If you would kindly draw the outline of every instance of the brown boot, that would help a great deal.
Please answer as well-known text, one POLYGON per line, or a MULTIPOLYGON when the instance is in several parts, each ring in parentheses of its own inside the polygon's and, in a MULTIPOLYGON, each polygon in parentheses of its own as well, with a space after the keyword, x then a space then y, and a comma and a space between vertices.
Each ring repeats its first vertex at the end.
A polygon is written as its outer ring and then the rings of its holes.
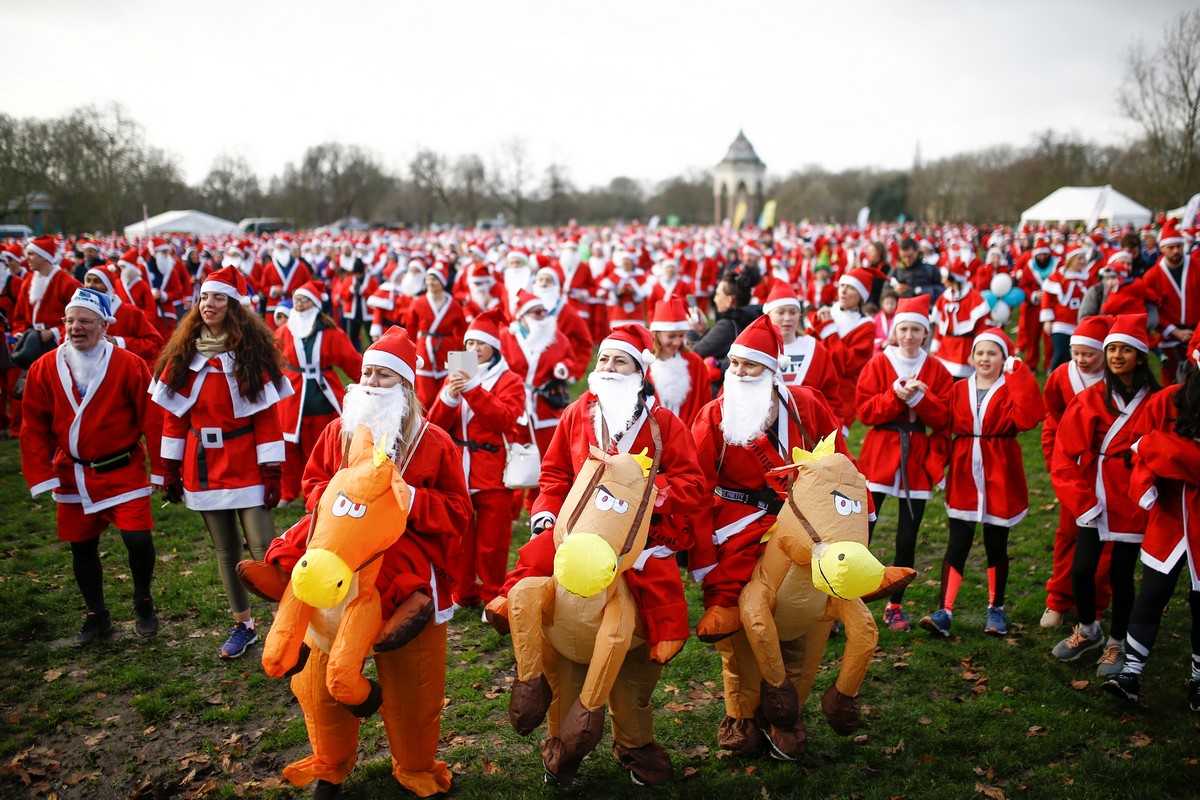
POLYGON ((242 560, 237 564, 236 569, 240 582, 252 593, 270 602, 278 603, 283 596, 290 579, 290 574, 284 571, 280 566, 253 560, 242 560))
POLYGON ((713 643, 732 635, 742 628, 739 610, 735 607, 717 606, 712 606, 706 609, 696 628, 698 638, 707 643, 713 643))
POLYGON ((434 605, 432 599, 423 592, 418 591, 411 595, 397 607, 391 618, 385 621, 375 644, 376 653, 398 649, 417 637, 434 616, 434 605))
POLYGON ((761 756, 765 745, 763 734, 754 719, 734 718, 726 716, 719 725, 717 741, 720 748, 730 751, 737 756, 751 758, 761 756))
POLYGON ((839 735, 847 736, 858 730, 861 718, 861 695, 849 696, 842 694, 834 684, 830 686, 822 699, 821 707, 832 729, 839 735))
POLYGON ((790 725, 780 726, 767 722, 760 707, 757 720, 766 743, 768 751, 773 759, 785 761, 793 761, 799 759, 805 752, 807 739, 807 735, 802 716, 797 716, 790 725))
POLYGON ((544 772, 543 780, 547 785, 556 786, 569 786, 576 777, 580 761, 569 759, 564 752, 564 743, 560 738, 551 736, 543 743, 542 752, 544 772))
POLYGON ((628 770, 634 783, 638 785, 653 785, 665 782, 672 777, 672 765, 667 751, 655 741, 641 747, 629 748, 614 742, 612 750, 614 757, 623 768, 628 770))
POLYGON ((687 640, 666 640, 655 643, 649 650, 650 660, 655 663, 665 665, 681 651, 687 640))
POLYGON ((503 595, 498 595, 485 605, 484 615, 489 624, 502 636, 510 634, 510 625, 508 616, 507 597, 503 595))

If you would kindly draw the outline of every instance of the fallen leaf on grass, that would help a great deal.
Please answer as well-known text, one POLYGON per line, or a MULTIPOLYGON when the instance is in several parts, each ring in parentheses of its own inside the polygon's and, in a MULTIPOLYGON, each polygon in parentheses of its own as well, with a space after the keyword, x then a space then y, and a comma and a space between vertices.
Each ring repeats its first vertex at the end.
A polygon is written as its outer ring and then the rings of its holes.
POLYGON ((1090 681, 1081 679, 1082 680, 1072 680, 1070 683, 1071 687, 1076 690, 1084 690, 1090 685, 1090 681))
POLYGON ((757 766, 752 765, 745 768, 744 774, 747 776, 751 776, 757 772, 757 766))
POLYGON ((75 775, 68 778, 63 781, 64 786, 72 786, 85 781, 94 779, 101 776, 102 772, 101 770, 96 770, 91 772, 75 775))
POLYGON ((975 786, 976 792, 981 793, 992 800, 1005 800, 1005 794, 1001 788, 993 786, 987 786, 978 782, 975 786))
POLYGON ((683 771, 682 779, 688 779, 695 776, 700 772, 699 768, 689 766, 683 771))
POLYGON ((482 771, 484 775, 494 775, 502 773, 502 769, 486 757, 482 759, 482 771))
POLYGON ((866 744, 869 740, 869 736, 864 734, 853 737, 855 738, 852 740, 857 744, 866 744))
POLYGON ((901 669, 905 669, 909 667, 909 663, 902 661, 897 661, 892 665, 894 669, 900 670, 901 669))
POLYGON ((701 760, 707 758, 710 753, 709 747, 705 745, 699 745, 696 747, 679 751, 680 754, 688 758, 701 760))
POLYGON ((678 703, 673 701, 669 701, 663 705, 665 709, 673 713, 684 713, 694 711, 694 704, 689 702, 685 703, 678 703))
POLYGON ((210 705, 221 705, 223 702, 220 691, 206 698, 205 702, 210 705))
POLYGON ((905 751, 905 739, 900 739, 895 747, 883 747, 882 752, 886 755, 891 755, 905 751))
POLYGON ((53 682, 64 675, 64 670, 60 669, 50 669, 44 673, 43 677, 46 682, 53 682))
POLYGON ((929 725, 933 722, 928 716, 922 716, 917 719, 918 724, 923 725, 929 725))
POLYGON ((91 736, 85 736, 83 740, 85 746, 93 747, 107 736, 107 731, 101 731, 91 736))
POLYGON ((1149 736, 1141 732, 1138 732, 1130 737, 1130 744, 1134 747, 1144 747, 1153 743, 1153 739, 1149 736))
POLYGON ((1046 735, 1046 732, 1043 726, 1034 725, 1029 727, 1026 734, 1029 738, 1046 735))

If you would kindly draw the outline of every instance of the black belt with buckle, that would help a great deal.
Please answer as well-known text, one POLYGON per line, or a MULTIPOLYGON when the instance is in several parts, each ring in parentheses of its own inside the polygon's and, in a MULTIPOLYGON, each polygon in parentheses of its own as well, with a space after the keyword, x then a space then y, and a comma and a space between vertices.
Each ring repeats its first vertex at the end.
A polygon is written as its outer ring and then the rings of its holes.
POLYGON ((783 502, 776 492, 770 490, 750 491, 731 489, 717 485, 714 489, 715 495, 731 502, 736 502, 751 506, 767 512, 772 515, 778 515, 783 506, 783 502))
POLYGON ((491 453, 499 452, 500 448, 498 445, 483 443, 470 439, 462 440, 452 436, 452 439, 456 445, 467 448, 470 452, 475 452, 480 450, 491 453))
MULTIPOLYGON (((202 491, 208 489, 208 469, 206 453, 210 446, 207 441, 205 432, 189 426, 190 432, 196 436, 199 441, 199 448, 197 453, 199 486, 202 491)), ((221 431, 220 444, 213 442, 212 447, 224 447, 224 442, 253 432, 254 428, 252 423, 236 429, 228 433, 221 431)))
POLYGON ((131 455, 137 447, 136 442, 128 447, 108 455, 89 461, 78 459, 66 453, 73 462, 92 469, 99 474, 111 472, 131 464, 131 455))

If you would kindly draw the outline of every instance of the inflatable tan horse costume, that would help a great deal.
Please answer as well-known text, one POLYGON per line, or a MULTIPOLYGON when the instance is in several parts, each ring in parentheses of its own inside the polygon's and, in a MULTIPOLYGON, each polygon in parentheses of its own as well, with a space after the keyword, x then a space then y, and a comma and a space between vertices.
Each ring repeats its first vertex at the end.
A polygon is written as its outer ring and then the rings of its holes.
POLYGON ((888 595, 914 579, 914 569, 882 566, 866 548, 868 533, 866 482, 848 458, 834 451, 830 436, 810 452, 793 449, 793 464, 780 469, 796 473, 773 533, 738 603, 744 629, 716 644, 722 656, 726 711, 717 736, 720 745, 741 755, 759 755, 766 744, 774 757, 791 760, 803 753, 807 736, 800 713, 812 689, 833 621, 841 621, 847 636, 840 675, 820 703, 833 730, 847 736, 859 727, 861 687, 878 639, 876 622, 864 602, 888 595))
POLYGON ((317 797, 334 797, 356 761, 359 720, 381 710, 393 757, 393 773, 399 782, 421 797, 448 790, 451 777, 445 763, 434 761, 432 769, 409 768, 416 752, 435 752, 439 735, 439 720, 420 714, 422 692, 441 691, 430 687, 428 676, 445 675, 444 637, 441 648, 421 646, 423 639, 437 635, 433 625, 407 647, 378 654, 376 667, 382 684, 362 676, 362 670, 385 626, 376 583, 385 552, 404 535, 412 492, 383 447, 374 447, 369 429, 357 426, 345 463, 328 484, 311 519, 307 549, 291 574, 261 656, 265 673, 272 677, 292 676, 292 689, 303 710, 313 754, 284 768, 284 777, 299 787, 318 779, 317 797))
MULTIPOLYGON (((622 574, 635 565, 645 545, 656 490, 653 484, 659 460, 625 454, 608 455, 593 447, 562 507, 561 523, 553 532, 556 549, 553 577, 527 577, 516 584, 508 595, 509 618, 518 671, 510 702, 510 721, 521 735, 529 734, 548 715, 549 736, 542 749, 546 783, 566 785, 574 779, 582 758, 596 747, 603 733, 605 703, 611 707, 615 756, 638 783, 657 783, 669 779, 672 770, 667 752, 653 740, 653 717, 649 702, 663 666, 651 662, 639 614, 622 574)), ((656 454, 662 451, 656 426, 652 427, 656 454)))

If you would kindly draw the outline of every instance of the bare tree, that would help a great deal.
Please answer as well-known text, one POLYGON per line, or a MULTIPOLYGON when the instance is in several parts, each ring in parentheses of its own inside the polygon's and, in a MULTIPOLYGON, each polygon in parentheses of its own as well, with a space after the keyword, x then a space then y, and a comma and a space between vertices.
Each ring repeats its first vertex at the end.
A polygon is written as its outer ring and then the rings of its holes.
POLYGON ((426 225, 434 221, 436 204, 449 212, 451 205, 448 170, 446 158, 432 149, 424 148, 419 151, 409 163, 409 175, 414 186, 424 200, 421 219, 426 225))
POLYGON ((529 191, 529 183, 532 173, 532 169, 524 140, 516 136, 502 145, 493 163, 493 167, 488 178, 488 191, 492 198, 511 214, 513 223, 522 224, 529 191))
POLYGON ((452 171, 454 194, 456 200, 454 218, 467 224, 473 224, 480 218, 483 204, 483 195, 486 185, 486 172, 483 162, 478 155, 472 154, 457 158, 452 171))
POLYGON ((256 214, 261 207, 262 194, 257 177, 243 157, 223 154, 216 158, 200 187, 200 193, 208 210, 219 216, 235 220, 256 214))
POLYGON ((1128 54, 1126 79, 1118 95, 1122 111, 1141 126, 1150 154, 1156 159, 1161 170, 1161 191, 1157 197, 1146 198, 1162 206, 1182 202, 1200 176, 1200 10, 1193 9, 1172 19, 1165 28, 1161 46, 1149 53, 1141 42, 1131 48, 1128 54))

